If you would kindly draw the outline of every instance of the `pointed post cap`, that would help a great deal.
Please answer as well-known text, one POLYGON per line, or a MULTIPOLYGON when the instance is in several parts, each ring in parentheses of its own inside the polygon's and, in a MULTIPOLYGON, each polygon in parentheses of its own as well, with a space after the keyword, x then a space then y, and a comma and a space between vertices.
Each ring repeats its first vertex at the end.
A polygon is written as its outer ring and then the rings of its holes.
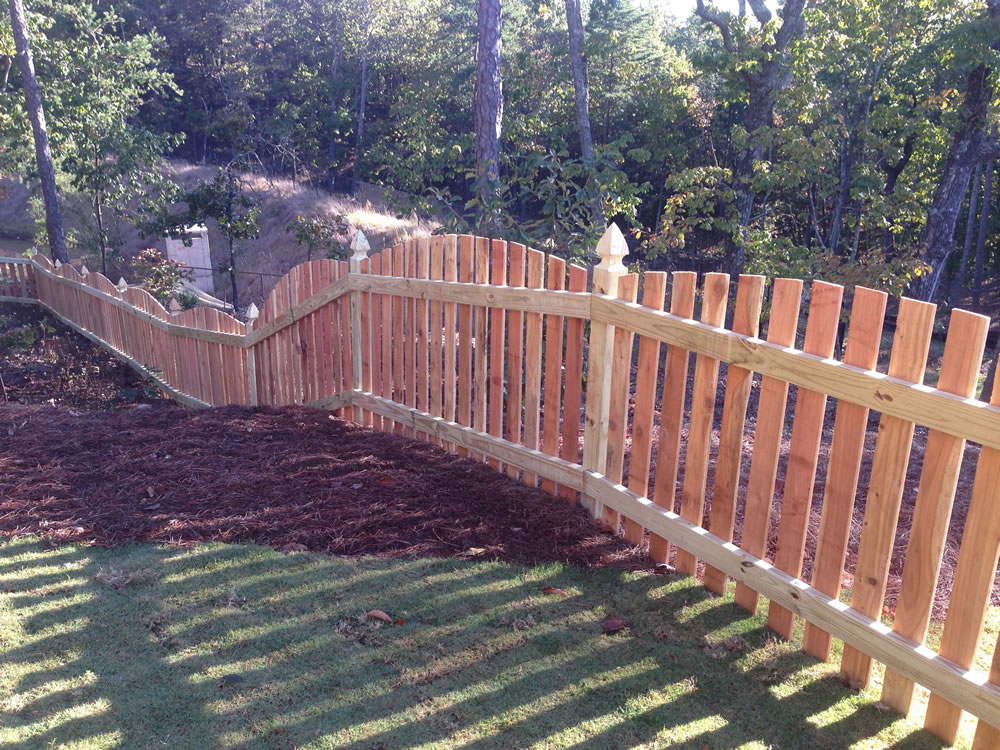
POLYGON ((624 236, 616 223, 612 222, 599 240, 596 251, 600 258, 599 267, 609 270, 620 270, 625 268, 621 260, 629 254, 628 246, 624 236))
POLYGON ((248 321, 252 322, 256 320, 260 315, 260 311, 255 303, 251 303, 247 309, 246 314, 248 321))
POLYGON ((129 287, 124 277, 120 277, 120 279, 117 286, 120 291, 124 291, 129 287))
POLYGON ((81 265, 80 274, 82 276, 86 276, 89 272, 89 270, 85 264, 81 265))
POLYGON ((367 258, 370 250, 370 245, 363 231, 359 229, 351 243, 351 248, 353 252, 352 259, 362 259, 367 258))
POLYGON ((181 306, 175 298, 171 298, 168 304, 167 308, 171 313, 176 314, 182 312, 181 306))
POLYGON ((61 268, 62 262, 58 259, 56 259, 54 262, 54 266, 57 270, 60 266, 61 268))

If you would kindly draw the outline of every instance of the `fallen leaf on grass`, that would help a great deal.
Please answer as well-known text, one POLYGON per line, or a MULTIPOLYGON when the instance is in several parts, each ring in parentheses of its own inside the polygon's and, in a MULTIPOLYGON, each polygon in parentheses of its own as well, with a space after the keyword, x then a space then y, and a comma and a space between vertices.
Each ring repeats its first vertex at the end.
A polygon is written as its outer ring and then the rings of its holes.
POLYGON ((564 590, 551 586, 547 586, 543 588, 543 593, 553 595, 557 595, 565 599, 568 595, 564 590))
POLYGON ((474 547, 470 547, 461 554, 462 557, 477 557, 485 554, 486 550, 485 548, 474 547))
POLYGON ((396 618, 393 622, 394 625, 401 626, 405 624, 406 620, 402 618, 396 618))
POLYGON ((627 627, 627 623, 623 620, 618 618, 612 618, 603 623, 603 632, 606 634, 617 632, 627 627))
POLYGON ((289 543, 280 548, 287 553, 304 552, 308 551, 308 548, 304 544, 293 542, 294 543, 289 543))
POLYGON ((391 623, 393 620, 388 614, 381 610, 373 609, 367 612, 367 617, 389 623, 391 623))

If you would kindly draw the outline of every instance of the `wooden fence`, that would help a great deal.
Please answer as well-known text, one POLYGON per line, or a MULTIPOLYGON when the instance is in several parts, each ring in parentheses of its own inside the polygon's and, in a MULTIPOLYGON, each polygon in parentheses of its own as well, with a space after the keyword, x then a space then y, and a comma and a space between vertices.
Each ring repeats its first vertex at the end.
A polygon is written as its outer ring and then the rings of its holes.
POLYGON ((627 252, 623 236, 612 226, 597 246, 601 260, 588 283, 588 271, 519 244, 469 236, 435 236, 368 253, 362 235, 349 262, 315 261, 298 266, 282 279, 249 325, 202 307, 173 316, 141 289, 120 290, 97 273, 82 277, 66 264, 56 269, 44 259, 0 259, 1 299, 36 300, 60 319, 152 377, 175 398, 195 407, 222 404, 299 404, 332 409, 364 425, 439 444, 573 503, 580 499, 597 516, 660 563, 672 558, 681 573, 702 573, 705 586, 718 593, 735 579, 737 603, 755 612, 760 595, 769 598, 768 625, 788 639, 798 618, 805 620, 804 650, 829 660, 832 637, 845 642, 841 669, 853 683, 868 684, 874 660, 887 665, 881 699, 902 712, 910 710, 915 682, 932 691, 924 724, 944 741, 955 741, 963 709, 979 717, 975 748, 1000 747, 1000 657, 988 675, 969 670, 980 648, 1000 547, 1000 388, 988 405, 973 399, 990 320, 974 313, 952 310, 936 387, 923 385, 936 308, 929 303, 900 300, 886 372, 877 371, 887 300, 884 292, 854 289, 842 359, 834 359, 844 289, 832 283, 777 279, 771 287, 766 338, 759 338, 766 279, 741 275, 733 295, 727 274, 707 273, 699 293, 695 273, 674 272, 666 310, 667 274, 628 274, 620 261, 627 252), (939 651, 925 646, 966 440, 981 446, 939 651), (928 428, 895 616, 890 626, 881 619, 916 424, 928 428), (849 603, 839 601, 870 411, 879 413, 878 428, 849 603), (823 508, 809 585, 801 579, 811 509, 823 508), (755 419, 748 475, 742 478, 747 412, 755 419), (823 497, 813 497, 821 449, 829 452, 823 497), (823 426, 829 397, 837 399, 832 437, 825 445, 823 426), (790 385, 795 387, 791 438, 783 448, 790 385), (782 458, 787 468, 778 506, 774 482, 782 458), (738 510, 743 517, 740 545, 732 544, 738 510), (724 393, 719 393, 722 363, 727 364, 724 393), (764 560, 776 535, 773 561, 764 560))

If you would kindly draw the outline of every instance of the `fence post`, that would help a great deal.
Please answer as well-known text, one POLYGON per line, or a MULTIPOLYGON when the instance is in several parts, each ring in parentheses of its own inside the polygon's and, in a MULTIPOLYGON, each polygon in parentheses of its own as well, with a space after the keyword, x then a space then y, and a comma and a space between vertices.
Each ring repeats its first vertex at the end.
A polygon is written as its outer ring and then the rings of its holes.
MULTIPOLYGON (((350 333, 352 357, 352 390, 362 390, 362 367, 361 354, 362 342, 361 319, 361 292, 357 291, 351 293, 351 322, 350 333)), ((367 258, 370 246, 363 232, 359 230, 352 241, 351 248, 353 252, 349 264, 349 274, 361 274, 361 262, 367 258)), ((353 421, 357 424, 362 424, 362 410, 356 404, 353 408, 353 421)))
MULTIPOLYGON (((584 468, 604 475, 606 469, 608 434, 608 420, 610 399, 614 332, 615 326, 591 319, 588 356, 583 457, 584 468)), ((626 271, 621 259, 628 254, 627 242, 616 224, 612 223, 601 237, 597 247, 600 263, 594 269, 590 294, 617 297, 619 280, 626 271)), ((602 519, 603 506, 597 499, 584 494, 582 498, 595 519, 602 519)))
MULTIPOLYGON (((256 376, 256 363, 255 346, 249 346, 247 349, 247 364, 248 390, 250 398, 250 404, 253 406, 259 406, 259 399, 256 376)), ((246 336, 249 336, 255 328, 256 321, 260 314, 259 308, 252 302, 247 309, 246 336)))

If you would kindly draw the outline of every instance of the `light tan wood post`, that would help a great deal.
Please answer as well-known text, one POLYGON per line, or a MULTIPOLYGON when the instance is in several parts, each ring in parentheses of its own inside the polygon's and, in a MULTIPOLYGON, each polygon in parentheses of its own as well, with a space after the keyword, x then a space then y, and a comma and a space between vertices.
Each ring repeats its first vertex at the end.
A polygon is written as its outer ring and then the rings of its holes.
MULTIPOLYGON (((351 293, 351 313, 350 342, 352 354, 352 390, 362 390, 362 362, 361 355, 362 341, 361 318, 361 293, 356 291, 351 293)), ((349 274, 361 274, 361 262, 367 259, 370 246, 363 232, 359 230, 352 241, 351 248, 353 253, 349 263, 349 274)), ((355 423, 362 424, 362 411, 359 405, 353 405, 353 419, 355 423)))
MULTIPOLYGON (((254 406, 259 406, 259 401, 256 372, 256 355, 255 353, 256 345, 252 345, 247 348, 247 372, 250 400, 250 404, 254 406)), ((249 336, 255 328, 260 312, 255 304, 251 303, 247 310, 246 334, 249 336)))
MULTIPOLYGON (((603 475, 606 469, 608 436, 608 414, 611 392, 611 373, 613 353, 614 325, 592 319, 590 329, 584 435, 583 463, 585 468, 603 475)), ((593 295, 617 296, 619 279, 627 271, 621 260, 628 254, 627 242, 618 227, 612 223, 607 229, 598 243, 597 252, 600 257, 600 264, 594 268, 591 291, 593 295)), ((583 500, 595 519, 602 518, 603 510, 601 502, 592 496, 584 495, 583 500)))

